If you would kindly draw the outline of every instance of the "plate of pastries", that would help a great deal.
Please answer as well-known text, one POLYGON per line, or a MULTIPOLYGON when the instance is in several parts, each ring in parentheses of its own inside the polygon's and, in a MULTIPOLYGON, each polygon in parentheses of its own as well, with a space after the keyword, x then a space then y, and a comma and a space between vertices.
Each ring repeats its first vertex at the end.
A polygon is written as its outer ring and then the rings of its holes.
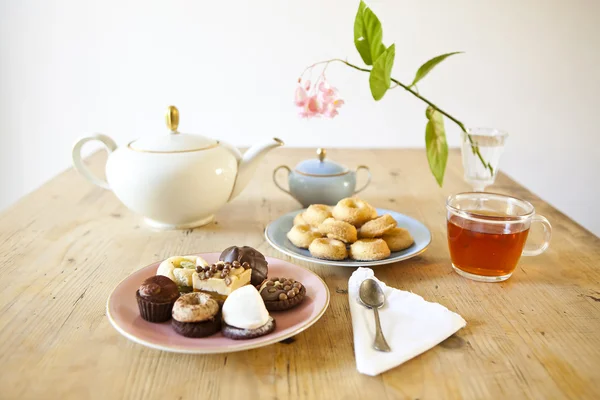
POLYGON ((307 208, 291 212, 270 223, 265 230, 265 237, 272 246, 283 253, 297 259, 331 266, 362 267, 388 264, 408 259, 424 252, 431 242, 431 233, 424 224, 410 217, 391 210, 376 208, 367 202, 358 198, 353 197, 343 199, 333 206, 318 204, 311 205, 307 208))
POLYGON ((127 338, 145 346, 165 351, 191 354, 225 353, 258 348, 279 342, 297 334, 313 325, 324 313, 328 307, 330 295, 327 287, 323 280, 310 270, 276 258, 266 257, 250 246, 232 246, 219 253, 209 253, 175 256, 153 263, 134 272, 117 285, 107 300, 107 315, 114 328, 127 338))

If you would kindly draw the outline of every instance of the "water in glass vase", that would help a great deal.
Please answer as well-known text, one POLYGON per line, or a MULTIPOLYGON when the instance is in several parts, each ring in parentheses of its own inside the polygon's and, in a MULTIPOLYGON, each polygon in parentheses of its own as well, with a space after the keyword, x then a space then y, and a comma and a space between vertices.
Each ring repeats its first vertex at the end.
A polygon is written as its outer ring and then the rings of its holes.
POLYGON ((495 129, 487 128, 474 128, 468 129, 471 141, 467 135, 463 133, 462 142, 462 159, 464 171, 464 180, 471 185, 475 191, 482 191, 488 186, 494 183, 496 176, 500 158, 503 152, 505 141, 508 135, 504 132, 495 129), (479 157, 473 150, 473 146, 477 147, 483 159, 487 163, 492 167, 493 173, 484 165, 479 157))

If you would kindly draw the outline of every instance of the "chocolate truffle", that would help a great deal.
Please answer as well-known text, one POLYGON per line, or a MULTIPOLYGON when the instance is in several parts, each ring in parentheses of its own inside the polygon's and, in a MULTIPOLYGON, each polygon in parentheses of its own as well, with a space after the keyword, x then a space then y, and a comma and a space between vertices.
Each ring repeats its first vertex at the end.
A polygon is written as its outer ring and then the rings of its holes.
POLYGON ((268 263, 263 254, 262 254, 253 248, 248 246, 239 247, 235 246, 231 246, 223 251, 220 256, 219 260, 232 263, 236 261, 242 264, 247 262, 252 270, 251 279, 251 284, 255 286, 260 284, 267 278, 268 272, 268 263))
POLYGON ((141 317, 150 322, 164 322, 170 319, 173 306, 179 295, 179 289, 176 283, 166 276, 156 275, 145 280, 136 292, 136 297, 141 317))

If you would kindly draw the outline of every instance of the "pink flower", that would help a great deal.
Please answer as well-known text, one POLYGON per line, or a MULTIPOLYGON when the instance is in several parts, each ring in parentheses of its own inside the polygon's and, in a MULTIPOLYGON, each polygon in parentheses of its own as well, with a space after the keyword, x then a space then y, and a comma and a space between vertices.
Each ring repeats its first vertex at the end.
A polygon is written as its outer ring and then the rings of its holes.
POLYGON ((324 109, 323 115, 329 118, 333 118, 339 114, 340 113, 336 110, 343 104, 343 100, 337 100, 335 101, 326 103, 324 109))
POLYGON ((300 86, 298 86, 295 93, 295 102, 296 106, 301 107, 302 107, 306 104, 307 100, 308 97, 306 92, 305 89, 300 86))
POLYGON ((300 78, 299 85, 296 89, 294 103, 299 109, 300 116, 304 118, 320 117, 333 118, 339 114, 338 109, 344 104, 343 100, 338 98, 338 93, 336 89, 330 86, 323 75, 319 79, 318 85, 311 86, 311 82, 308 80, 303 83, 300 78))
POLYGON ((321 113, 323 109, 321 102, 319 100, 316 95, 314 95, 310 97, 309 96, 307 108, 312 112, 315 113, 321 113))
POLYGON ((336 94, 336 90, 335 89, 330 87, 325 81, 321 81, 319 85, 319 91, 321 92, 321 96, 325 99, 333 99, 336 94))
POLYGON ((311 112, 306 108, 302 108, 299 113, 300 117, 304 118, 308 118, 307 119, 312 117, 316 115, 315 114, 311 112))

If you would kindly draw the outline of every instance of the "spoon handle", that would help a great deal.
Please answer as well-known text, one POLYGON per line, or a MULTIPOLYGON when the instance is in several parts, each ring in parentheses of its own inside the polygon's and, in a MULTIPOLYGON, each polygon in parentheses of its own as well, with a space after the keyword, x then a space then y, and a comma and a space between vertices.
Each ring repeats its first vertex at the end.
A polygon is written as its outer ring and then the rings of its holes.
POLYGON ((374 344, 373 346, 376 350, 384 352, 390 352, 391 350, 390 346, 387 343, 381 329, 379 314, 377 308, 373 307, 375 315, 376 332, 374 344))

